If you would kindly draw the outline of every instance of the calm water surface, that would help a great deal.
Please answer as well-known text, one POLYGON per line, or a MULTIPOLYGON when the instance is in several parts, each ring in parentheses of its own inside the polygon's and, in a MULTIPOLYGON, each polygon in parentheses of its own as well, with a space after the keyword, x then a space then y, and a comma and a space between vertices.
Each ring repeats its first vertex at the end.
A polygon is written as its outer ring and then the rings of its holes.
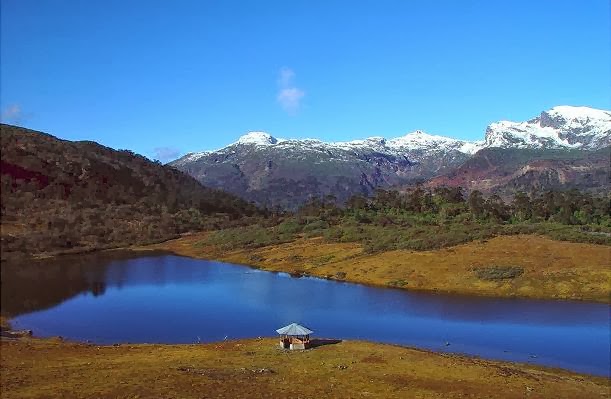
POLYGON ((295 321, 310 327, 318 337, 368 340, 413 346, 439 351, 465 353, 489 358, 549 365, 586 373, 609 376, 610 349, 609 304, 490 298, 420 293, 378 288, 311 278, 293 278, 285 274, 259 271, 241 266, 168 255, 152 255, 143 257, 121 258, 90 256, 63 258, 58 260, 16 265, 2 265, 2 312, 14 316, 13 323, 16 328, 33 329, 36 337, 61 336, 69 339, 102 343, 189 343, 274 335, 275 329, 295 321))

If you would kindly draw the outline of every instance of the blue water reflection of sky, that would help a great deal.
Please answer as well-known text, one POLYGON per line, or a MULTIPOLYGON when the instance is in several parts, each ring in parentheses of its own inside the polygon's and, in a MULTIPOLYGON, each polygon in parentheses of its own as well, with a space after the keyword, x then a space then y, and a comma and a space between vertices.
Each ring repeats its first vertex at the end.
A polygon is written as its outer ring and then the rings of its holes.
POLYGON ((593 303, 490 298, 435 294, 380 288, 308 278, 296 279, 282 273, 270 273, 239 266, 172 256, 158 256, 111 261, 95 267, 79 269, 88 284, 104 284, 104 290, 96 295, 88 291, 75 295, 52 307, 15 317, 15 325, 33 329, 38 336, 61 336, 72 339, 102 343, 135 342, 190 343, 198 340, 205 341, 273 335, 276 328, 294 321, 300 322, 315 330, 317 336, 348 339, 362 339, 421 347, 441 351, 466 353, 484 357, 556 366, 593 374, 609 375, 609 305, 593 303))

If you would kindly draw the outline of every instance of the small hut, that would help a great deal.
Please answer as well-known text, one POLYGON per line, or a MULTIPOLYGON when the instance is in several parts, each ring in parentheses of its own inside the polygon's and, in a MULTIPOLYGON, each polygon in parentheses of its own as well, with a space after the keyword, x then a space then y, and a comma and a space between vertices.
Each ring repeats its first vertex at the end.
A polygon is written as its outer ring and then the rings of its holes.
POLYGON ((310 344, 310 335, 314 332, 307 328, 296 323, 292 323, 275 331, 280 335, 280 347, 284 349, 288 349, 292 350, 299 349, 307 349, 310 344))

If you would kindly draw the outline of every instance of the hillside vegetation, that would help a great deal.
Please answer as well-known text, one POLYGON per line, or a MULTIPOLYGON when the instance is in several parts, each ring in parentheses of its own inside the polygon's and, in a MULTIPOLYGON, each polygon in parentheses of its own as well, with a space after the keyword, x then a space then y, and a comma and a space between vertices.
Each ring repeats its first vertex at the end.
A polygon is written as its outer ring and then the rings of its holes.
POLYGON ((543 234, 555 239, 607 245, 611 244, 611 222, 609 197, 599 197, 577 191, 547 191, 529 195, 518 191, 510 203, 505 203, 501 197, 494 195, 485 198, 480 191, 473 191, 465 198, 461 187, 442 187, 428 190, 419 187, 408 192, 379 190, 376 196, 369 198, 354 196, 342 207, 336 206, 334 197, 314 198, 294 214, 276 215, 274 226, 264 225, 252 225, 248 227, 217 231, 207 237, 206 243, 226 250, 242 248, 253 248, 293 241, 299 237, 322 237, 328 242, 359 242, 367 253, 401 249, 414 250, 425 250, 441 248, 502 235, 529 234, 543 234))
POLYGON ((72 142, 58 139, 48 134, 2 124, 1 129, 1 164, 2 258, 98 249, 159 241, 170 238, 189 231, 225 227, 249 223, 249 219, 260 214, 257 208, 243 200, 219 190, 204 187, 194 179, 177 170, 126 150, 117 151, 92 142, 72 142))

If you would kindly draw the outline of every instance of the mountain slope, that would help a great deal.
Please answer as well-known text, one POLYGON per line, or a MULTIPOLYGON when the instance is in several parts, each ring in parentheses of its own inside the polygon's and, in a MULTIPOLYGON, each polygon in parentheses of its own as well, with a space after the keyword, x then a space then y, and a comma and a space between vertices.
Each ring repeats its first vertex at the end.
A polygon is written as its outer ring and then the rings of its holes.
POLYGON ((53 251, 69 251, 110 247, 166 239, 185 231, 207 227, 215 223, 229 223, 228 220, 256 214, 258 210, 243 200, 215 189, 206 188, 189 176, 171 167, 152 162, 129 151, 117 151, 92 142, 73 142, 61 140, 43 133, 3 124, 0 135, 2 152, 1 164, 2 258, 18 254, 35 254, 53 251))
POLYGON ((611 144, 611 112, 582 107, 559 106, 543 112, 537 117, 525 122, 496 122, 487 127, 485 140, 469 142, 417 131, 395 139, 377 137, 361 140, 328 143, 313 139, 295 140, 276 138, 264 132, 251 132, 232 144, 219 150, 188 154, 170 164, 188 173, 207 186, 221 188, 262 205, 294 208, 313 196, 332 194, 342 202, 354 194, 370 194, 376 189, 418 181, 449 173, 469 159, 480 150, 488 148, 529 149, 535 152, 552 149, 563 150, 595 150, 611 144))
POLYGON ((425 184, 430 187, 446 186, 463 187, 469 191, 476 190, 489 194, 493 193, 505 196, 510 196, 517 191, 556 190, 576 189, 594 192, 604 192, 611 189, 611 183, 609 167, 611 152, 611 146, 595 151, 552 149, 545 150, 537 149, 511 148, 488 148, 481 150, 459 167, 449 173, 433 178, 425 184))
POLYGON ((265 133, 254 132, 240 138, 236 143, 217 151, 190 154, 170 164, 190 174, 206 185, 221 188, 250 200, 273 207, 292 208, 313 196, 332 194, 342 201, 357 193, 369 195, 378 187, 387 187, 435 175, 459 164, 468 157, 461 150, 465 143, 450 139, 438 140, 421 132, 416 132, 400 139, 387 141, 379 138, 340 143, 326 143, 316 140, 289 140, 277 139, 265 133))

